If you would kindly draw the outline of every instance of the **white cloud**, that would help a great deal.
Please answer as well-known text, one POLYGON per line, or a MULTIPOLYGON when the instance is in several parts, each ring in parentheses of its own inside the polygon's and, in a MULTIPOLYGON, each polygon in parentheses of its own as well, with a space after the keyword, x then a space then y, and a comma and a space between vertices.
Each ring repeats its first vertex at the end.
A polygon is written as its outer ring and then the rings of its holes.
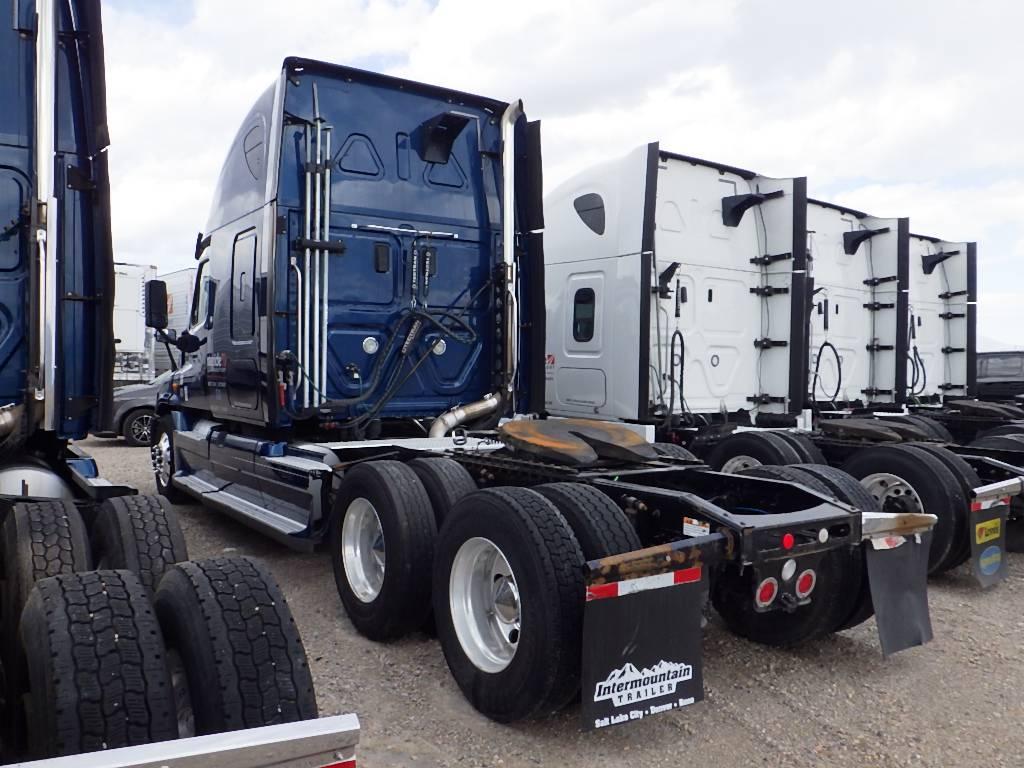
POLYGON ((1017 96, 1024 59, 1017 36, 1024 23, 1024 4, 1003 0, 970 4, 950 0, 905 5, 878 0, 839 5, 801 0, 774 4, 729 0, 629 0, 482 2, 478 0, 400 1, 310 0, 296 4, 195 0, 192 16, 175 20, 169 12, 147 13, 135 1, 104 2, 108 71, 117 258, 173 268, 189 262, 196 231, 202 228, 223 155, 249 106, 274 77, 284 57, 292 54, 363 66, 503 99, 524 98, 530 117, 544 119, 545 182, 549 187, 581 167, 655 139, 666 148, 780 176, 808 175, 812 193, 884 215, 910 215, 913 230, 978 241, 981 264, 981 333, 1011 343, 1024 323, 1024 304, 1015 298, 1013 265, 1024 256, 1024 143, 1019 140, 1024 104, 1017 96))

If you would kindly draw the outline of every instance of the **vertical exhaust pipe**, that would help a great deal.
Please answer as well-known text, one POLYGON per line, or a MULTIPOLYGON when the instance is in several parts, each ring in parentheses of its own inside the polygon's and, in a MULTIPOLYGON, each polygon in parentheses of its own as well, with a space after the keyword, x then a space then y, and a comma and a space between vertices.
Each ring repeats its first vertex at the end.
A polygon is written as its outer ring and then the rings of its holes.
MULTIPOLYGON (((321 403, 327 398, 328 338, 328 330, 330 315, 329 309, 330 303, 329 282, 330 250, 324 252, 323 265, 321 310, 322 312, 320 385, 321 403)), ((324 160, 324 192, 322 236, 325 242, 330 241, 331 197, 331 139, 332 131, 329 127, 324 130, 325 145, 324 160)))

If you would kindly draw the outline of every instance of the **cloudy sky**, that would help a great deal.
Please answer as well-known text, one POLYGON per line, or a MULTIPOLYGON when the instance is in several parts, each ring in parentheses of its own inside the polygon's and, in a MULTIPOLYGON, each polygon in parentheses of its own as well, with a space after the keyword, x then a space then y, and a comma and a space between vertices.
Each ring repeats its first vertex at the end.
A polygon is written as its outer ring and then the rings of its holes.
POLYGON ((544 120, 545 183, 548 188, 582 167, 654 139, 667 149, 781 176, 808 175, 811 195, 885 216, 911 216, 911 231, 956 240, 978 240, 980 267, 980 334, 982 347, 1024 346, 1024 54, 1019 32, 1024 26, 1024 4, 1013 0, 824 3, 819 0, 585 0, 518 0, 501 4, 478 0, 305 0, 293 3, 227 0, 104 0, 115 239, 117 260, 157 265, 161 272, 188 265, 226 149, 252 102, 274 78, 285 55, 299 55, 367 68, 504 99, 523 98, 529 115, 544 120))

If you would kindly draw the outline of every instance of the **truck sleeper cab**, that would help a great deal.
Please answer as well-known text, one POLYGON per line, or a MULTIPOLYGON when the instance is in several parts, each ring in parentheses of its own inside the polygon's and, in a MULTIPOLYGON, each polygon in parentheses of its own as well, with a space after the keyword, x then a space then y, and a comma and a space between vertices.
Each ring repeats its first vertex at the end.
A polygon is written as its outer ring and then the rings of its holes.
MULTIPOLYGON (((927 515, 877 516, 873 524, 835 498, 778 481, 724 478, 689 459, 667 459, 633 430, 589 420, 530 419, 542 406, 545 331, 539 129, 512 104, 303 59, 286 59, 280 79, 246 118, 224 166, 207 233, 196 241, 199 266, 191 327, 173 342, 194 358, 179 369, 160 401, 161 420, 152 454, 158 490, 171 499, 196 498, 297 549, 328 543, 340 597, 353 624, 367 637, 384 640, 418 629, 433 613, 448 665, 467 698, 486 715, 502 722, 540 716, 563 708, 583 688, 581 717, 588 729, 621 722, 640 699, 615 695, 618 677, 671 675, 673 692, 652 694, 645 707, 683 706, 701 698, 700 609, 709 595, 735 630, 776 645, 799 642, 870 616, 860 540, 890 534, 910 546, 933 522, 927 515), (636 638, 621 636, 620 628, 636 626, 636 638)), ((922 572, 912 569, 888 593, 922 608, 905 632, 882 636, 886 653, 929 638, 922 572)), ((153 282, 150 305, 161 307, 161 283, 153 282)), ((167 320, 154 312, 149 324, 162 330, 167 320)), ((779 184, 759 187, 774 201, 779 184)), ((887 562, 900 548, 877 551, 887 562)), ((892 602, 873 601, 881 616, 892 602)))

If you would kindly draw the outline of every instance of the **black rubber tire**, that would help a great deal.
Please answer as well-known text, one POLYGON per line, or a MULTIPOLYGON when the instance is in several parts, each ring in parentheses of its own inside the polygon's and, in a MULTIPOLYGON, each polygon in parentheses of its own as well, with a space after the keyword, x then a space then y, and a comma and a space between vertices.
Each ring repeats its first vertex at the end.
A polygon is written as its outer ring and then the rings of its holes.
POLYGON ((919 426, 928 432, 939 441, 945 443, 954 443, 955 439, 946 426, 937 420, 921 414, 910 414, 905 417, 908 422, 919 426))
POLYGON ((228 556, 175 564, 161 580, 153 601, 171 660, 180 659, 185 672, 197 736, 316 718, 318 712, 311 674, 301 638, 284 595, 270 572, 258 561, 242 556, 228 556))
POLYGON ((985 448, 1000 450, 1019 451, 1024 450, 1024 434, 1010 433, 1011 434, 994 435, 977 439, 970 443, 968 447, 985 448))
POLYGON ((976 434, 975 441, 988 437, 1010 435, 1024 435, 1024 423, 1011 424, 1003 425, 984 430, 976 434))
POLYGON ((729 565, 720 571, 712 586, 712 604, 732 632, 755 642, 774 647, 794 647, 816 639, 835 630, 849 611, 848 601, 835 599, 841 592, 846 575, 846 563, 850 556, 844 550, 831 550, 820 560, 816 569, 817 582, 809 604, 797 607, 792 613, 780 609, 760 614, 754 607, 754 568, 748 567, 742 570, 736 565, 729 565))
POLYGON ((787 442, 798 454, 801 463, 818 464, 823 464, 827 463, 824 456, 821 451, 810 438, 802 434, 781 430, 774 433, 787 442))
POLYGON ((729 460, 739 456, 748 456, 756 460, 762 465, 784 465, 801 463, 801 457, 792 446, 777 434, 769 431, 745 431, 733 433, 716 444, 708 455, 707 464, 714 469, 720 471, 729 460))
POLYGON ((131 447, 147 447, 152 445, 154 430, 157 420, 154 409, 148 408, 141 408, 128 415, 122 426, 122 436, 126 444, 131 447), (140 440, 135 436, 135 423, 147 418, 150 422, 150 439, 148 442, 140 440))
POLYGON ((588 561, 633 551, 643 548, 638 535, 623 511, 605 494, 591 486, 580 483, 563 482, 540 485, 533 489, 553 503, 569 524, 579 544, 584 557, 588 561))
POLYGON ((398 460, 367 461, 350 469, 343 478, 331 523, 330 539, 331 555, 337 589, 350 620, 360 633, 373 640, 395 639, 420 628, 427 622, 431 612, 430 585, 437 529, 430 498, 413 469, 398 460), (342 554, 341 537, 345 515, 352 501, 363 497, 373 505, 382 528, 385 548, 385 571, 381 590, 371 602, 363 602, 353 591, 346 576, 342 554))
MULTIPOLYGON (((914 443, 909 445, 925 450, 938 459, 952 472, 959 482, 962 492, 969 506, 972 497, 972 491, 983 484, 980 477, 970 464, 962 458, 945 447, 927 443, 914 443)), ((967 562, 970 558, 971 545, 970 540, 970 532, 968 531, 962 540, 961 547, 950 567, 955 567, 967 562)))
POLYGON ((835 498, 861 511, 881 511, 881 506, 875 498, 861 485, 857 479, 841 469, 822 464, 801 464, 792 466, 814 477, 828 487, 831 494, 835 498))
POLYGON ((786 482, 802 484, 815 491, 829 496, 833 495, 829 487, 818 479, 811 475, 801 471, 793 466, 781 466, 765 465, 741 470, 738 475, 764 478, 786 482))
POLYGON ((936 515, 938 519, 932 533, 932 542, 929 554, 929 574, 938 573, 948 569, 953 559, 957 556, 966 525, 967 502, 953 473, 939 460, 926 451, 904 445, 873 446, 862 449, 848 459, 842 468, 861 481, 870 474, 885 472, 901 478, 913 488, 921 500, 925 512, 936 515))
MULTIPOLYGON (((3 581, 0 590, 0 613, 2 624, 4 660, 13 660, 17 642, 18 624, 24 607, 34 584, 43 578, 89 570, 92 566, 91 554, 85 525, 79 512, 72 502, 55 500, 15 503, 3 522, 0 545, 2 549, 3 581)), ((9 673, 17 672, 9 668, 9 673)))
MULTIPOLYGON (((174 434, 173 425, 169 416, 163 416, 157 422, 154 428, 152 445, 150 446, 151 456, 156 456, 155 452, 160 439, 165 432, 168 436, 171 444, 171 461, 170 474, 172 478, 176 469, 174 459, 174 434)), ((192 497, 172 485, 165 485, 161 480, 158 473, 154 471, 154 483, 158 494, 164 497, 172 504, 187 504, 192 502, 192 497)))
POLYGON ((98 569, 127 569, 139 575, 148 592, 152 594, 163 575, 172 564, 188 560, 186 542, 175 512, 158 496, 119 496, 105 500, 99 507, 92 529, 92 548, 93 560, 98 569))
MULTIPOLYGON (((874 615, 874 611, 866 562, 866 545, 861 545, 851 553, 846 566, 848 570, 847 581, 841 593, 848 601, 848 609, 842 621, 835 627, 835 631, 842 631, 863 623, 874 615)), ((881 505, 857 480, 843 470, 825 465, 797 465, 799 469, 817 478, 827 485, 835 498, 861 511, 881 511, 881 505)))
POLYGON ((25 698, 29 752, 36 759, 145 744, 177 738, 178 732, 173 693, 166 663, 163 638, 145 589, 136 575, 128 571, 105 570, 62 575, 38 581, 21 618, 20 641, 28 672, 29 690, 25 698))
POLYGON ((687 461, 700 461, 691 451, 681 446, 674 443, 656 442, 652 444, 656 453, 663 457, 670 458, 679 459, 687 461))
POLYGON ((584 598, 583 554, 568 522, 547 498, 527 488, 490 488, 466 496, 456 505, 439 535, 434 571, 434 607, 438 634, 448 666, 464 695, 479 712, 500 723, 547 716, 568 704, 579 692, 584 598), (463 543, 475 537, 486 537, 502 551, 513 571, 521 598, 521 628, 515 654, 506 668, 494 673, 482 671, 467 656, 454 629, 449 598, 449 585, 453 561, 463 543))
POLYGON ((464 496, 477 490, 477 485, 469 471, 455 460, 444 457, 423 457, 408 462, 425 489, 433 509, 437 529, 440 529, 449 510, 464 496))

